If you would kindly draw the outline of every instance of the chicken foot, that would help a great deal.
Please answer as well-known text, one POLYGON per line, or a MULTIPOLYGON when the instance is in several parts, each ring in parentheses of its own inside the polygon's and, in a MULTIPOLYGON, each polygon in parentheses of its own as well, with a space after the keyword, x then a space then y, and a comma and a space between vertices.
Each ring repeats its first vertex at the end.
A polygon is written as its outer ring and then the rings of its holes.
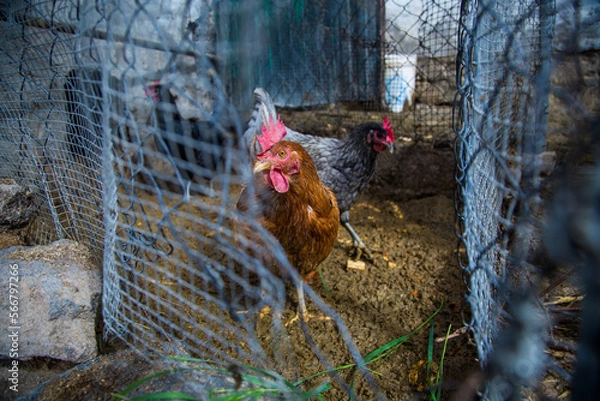
POLYGON ((351 226, 348 221, 342 221, 342 224, 346 229, 352 238, 355 255, 355 259, 359 261, 364 251, 367 261, 371 262, 375 261, 373 255, 369 248, 367 247, 358 235, 351 226))
POLYGON ((286 327, 292 324, 297 321, 301 320, 306 322, 310 316, 308 313, 305 301, 304 292, 304 282, 302 282, 297 286, 298 302, 298 309, 295 315, 288 321, 285 324, 286 327))
POLYGON ((297 321, 301 320, 304 322, 309 322, 307 321, 314 317, 321 321, 332 320, 332 318, 328 316, 314 316, 308 313, 305 301, 304 290, 305 281, 304 281, 297 286, 298 302, 298 310, 295 316, 290 319, 285 325, 286 327, 297 321))

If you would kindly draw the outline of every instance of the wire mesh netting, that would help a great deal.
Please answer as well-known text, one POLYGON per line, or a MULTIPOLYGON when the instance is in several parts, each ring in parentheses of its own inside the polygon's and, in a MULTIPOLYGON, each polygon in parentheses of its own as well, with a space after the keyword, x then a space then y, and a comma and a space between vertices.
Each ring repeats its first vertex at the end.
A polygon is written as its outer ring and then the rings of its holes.
MULTIPOLYGON (((386 19, 383 2, 210 2, 58 1, 21 1, 1 3, 1 30, 4 35, 0 49, 4 67, 0 75, 2 89, 1 114, 0 175, 34 189, 40 211, 28 234, 31 243, 44 244, 67 237, 86 245, 103 271, 102 317, 106 337, 115 336, 141 350, 162 349, 164 354, 193 356, 226 367, 252 367, 265 373, 262 378, 283 393, 301 394, 300 386, 291 386, 286 380, 297 378, 298 371, 284 318, 287 275, 297 287, 302 279, 289 264, 278 242, 253 219, 240 215, 235 206, 240 186, 249 179, 251 166, 240 140, 252 107, 252 91, 257 85, 267 88, 279 106, 290 108, 324 108, 334 104, 374 111, 401 111, 404 103, 414 103, 416 48, 409 49, 410 71, 397 88, 383 77, 398 81, 406 64, 385 64, 384 50, 394 39, 382 40, 385 28, 396 24, 386 19), (256 248, 267 248, 284 273, 273 271, 256 252, 256 248)), ((363 377, 362 391, 370 397, 384 398, 343 320, 307 286, 306 295, 321 313, 334 321, 335 333, 330 336, 345 349, 347 359, 363 377)), ((342 394, 356 392, 351 380, 336 373, 323 346, 315 341, 309 328, 302 322, 303 343, 342 394)), ((410 26, 413 42, 424 33, 410 26)), ((445 46, 440 33, 435 39, 437 48, 445 46)), ((395 9, 393 19, 403 12, 395 9)))
POLYGON ((591 193, 570 188, 549 207, 556 180, 548 178, 562 156, 566 163, 594 165, 599 158, 588 153, 598 136, 598 7, 592 1, 420 1, 171 1, 0 1, 0 54, 4 67, 0 73, 0 178, 10 178, 35 190, 40 211, 29 233, 32 243, 45 244, 68 237, 86 245, 103 271, 103 322, 107 338, 114 335, 138 349, 196 358, 221 367, 232 376, 256 374, 279 395, 309 398, 334 385, 333 397, 394 398, 395 394, 384 392, 367 366, 345 321, 307 285, 306 295, 314 309, 332 320, 330 343, 315 341, 313 327, 300 321, 300 336, 290 334, 287 281, 302 287, 303 277, 291 266, 277 240, 256 221, 235 209, 240 190, 252 174, 242 136, 253 108, 252 93, 255 87, 265 87, 280 110, 292 111, 296 129, 310 131, 328 117, 342 122, 335 133, 321 127, 319 134, 337 136, 367 115, 388 116, 409 141, 451 141, 456 136, 458 203, 459 262, 464 272, 470 315, 465 323, 475 339, 480 364, 488 375, 484 395, 491 400, 518 397, 520 386, 536 384, 547 370, 570 382, 569 366, 547 355, 556 314, 545 302, 563 268, 561 251, 582 257, 592 273, 598 266, 595 229, 577 237, 571 218, 597 217, 597 174, 584 174, 583 184, 591 193), (310 352, 313 392, 304 392, 295 351, 300 346, 310 352), (342 375, 330 359, 331 347, 343 347, 348 367, 363 374, 358 385, 354 374, 342 375), (565 245, 555 237, 562 230, 574 238, 565 245), (547 246, 558 250, 548 258, 542 242, 545 235, 547 246), (566 216, 561 214, 564 199, 571 200, 566 216), (576 147, 578 159, 563 156, 576 147), (256 251, 267 249, 272 262, 256 251))
MULTIPOLYGON (((492 286, 483 276, 493 275, 506 276, 506 265, 497 265, 496 260, 507 263, 508 239, 513 237, 514 233, 503 233, 506 238, 498 237, 499 224, 505 224, 510 231, 516 225, 525 224, 520 230, 527 230, 528 223, 519 221, 517 203, 523 202, 527 218, 536 214, 541 161, 540 156, 545 144, 546 109, 550 79, 550 64, 550 56, 541 54, 542 41, 551 37, 551 26, 542 28, 537 5, 516 4, 512 7, 494 10, 477 17, 476 24, 472 27, 473 37, 468 37, 477 46, 462 53, 476 61, 477 74, 470 86, 469 110, 463 117, 472 119, 464 124, 464 129, 472 132, 460 136, 467 142, 460 147, 464 167, 469 173, 462 177, 464 205, 464 240, 466 248, 478 250, 468 254, 473 258, 465 267, 481 265, 498 271, 471 271, 472 294, 480 294, 482 301, 472 301, 473 306, 482 310, 474 310, 475 315, 488 316, 498 305, 489 304, 492 286), (505 27, 510 36, 501 31, 505 27), (502 54, 504 58, 499 59, 497 54, 502 54)), ((498 323, 495 319, 476 318, 478 323, 492 325, 477 328, 476 332, 480 334, 480 356, 485 363, 498 323)), ((528 234, 524 234, 523 243, 516 246, 521 249, 529 244, 528 234)), ((465 72, 465 79, 472 79, 469 73, 465 72)), ((475 17, 466 14, 466 19, 475 17)))
MULTIPOLYGON (((587 292, 573 271, 565 270, 565 239, 556 231, 559 224, 565 238, 574 233, 567 222, 570 208, 589 210, 583 198, 572 199, 573 203, 552 199, 564 170, 579 176, 574 171, 586 164, 595 165, 598 160, 591 144, 597 140, 598 82, 594 53, 598 50, 598 7, 590 2, 523 1, 504 3, 493 1, 462 1, 459 43, 459 101, 456 106, 457 158, 457 178, 459 185, 459 232, 461 237, 460 262, 464 269, 472 315, 467 324, 474 334, 481 363, 488 373, 484 396, 488 399, 519 399, 525 396, 524 388, 539 391, 546 396, 566 396, 549 383, 571 380, 572 363, 564 357, 564 351, 574 353, 576 337, 562 335, 559 324, 574 324, 573 308, 556 307, 555 299, 561 294, 580 295, 587 292), (565 146, 579 155, 588 151, 587 162, 564 156, 565 146), (575 288, 556 290, 566 281, 575 288), (581 128, 588 132, 582 135, 577 133, 581 128)), ((597 259, 587 267, 598 272, 597 259)), ((584 198, 598 195, 592 189, 584 198)), ((584 386, 595 387, 590 380, 584 386)))

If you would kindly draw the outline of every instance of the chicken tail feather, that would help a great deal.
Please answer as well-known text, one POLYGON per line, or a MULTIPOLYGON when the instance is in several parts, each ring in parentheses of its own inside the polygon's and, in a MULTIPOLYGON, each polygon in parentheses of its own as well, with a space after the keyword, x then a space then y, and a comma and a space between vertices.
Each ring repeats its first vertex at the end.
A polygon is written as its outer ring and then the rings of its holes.
POLYGON ((248 128, 244 134, 244 138, 251 160, 253 157, 262 150, 258 148, 258 143, 254 138, 261 135, 263 123, 269 124, 272 121, 277 121, 277 116, 275 106, 268 92, 262 88, 256 88, 254 91, 255 106, 250 120, 248 124, 248 128))

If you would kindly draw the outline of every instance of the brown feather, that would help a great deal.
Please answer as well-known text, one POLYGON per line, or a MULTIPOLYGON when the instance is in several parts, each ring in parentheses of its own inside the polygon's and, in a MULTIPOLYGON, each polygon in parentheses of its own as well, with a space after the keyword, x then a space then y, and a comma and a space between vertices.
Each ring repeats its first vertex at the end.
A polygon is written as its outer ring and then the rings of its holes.
POLYGON ((319 265, 331 252, 338 234, 339 224, 339 211, 335 196, 332 191, 320 181, 314 162, 302 146, 293 142, 283 140, 274 144, 270 152, 276 154, 281 150, 286 150, 291 154, 296 152, 299 162, 299 172, 288 176, 289 190, 283 193, 275 191, 264 177, 263 172, 256 172, 253 177, 254 198, 250 199, 248 189, 243 189, 236 207, 243 213, 256 212, 256 218, 281 244, 290 262, 300 274, 305 275, 315 271, 319 265))

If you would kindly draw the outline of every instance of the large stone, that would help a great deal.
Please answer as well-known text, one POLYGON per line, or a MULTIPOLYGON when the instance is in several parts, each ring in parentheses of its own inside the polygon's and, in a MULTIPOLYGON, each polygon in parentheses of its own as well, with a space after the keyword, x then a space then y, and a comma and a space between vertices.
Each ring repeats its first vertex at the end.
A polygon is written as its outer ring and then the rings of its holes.
POLYGON ((7 335, 0 336, 0 355, 14 359, 26 360, 36 357, 46 357, 78 363, 86 361, 97 355, 95 323, 100 301, 102 284, 100 270, 91 263, 91 257, 86 247, 69 240, 61 240, 47 246, 15 247, 0 251, 0 267, 5 283, 4 297, 0 297, 0 326, 19 335, 11 338, 7 335), (10 307, 18 315, 9 315, 10 307), (12 298, 8 296, 9 291, 13 291, 12 298), (16 277, 13 281, 8 277, 16 277))
POLYGON ((33 192, 28 188, 18 185, 12 180, 5 180, 0 180, 0 231, 11 229, 17 229, 27 225, 37 209, 34 200, 33 192))

